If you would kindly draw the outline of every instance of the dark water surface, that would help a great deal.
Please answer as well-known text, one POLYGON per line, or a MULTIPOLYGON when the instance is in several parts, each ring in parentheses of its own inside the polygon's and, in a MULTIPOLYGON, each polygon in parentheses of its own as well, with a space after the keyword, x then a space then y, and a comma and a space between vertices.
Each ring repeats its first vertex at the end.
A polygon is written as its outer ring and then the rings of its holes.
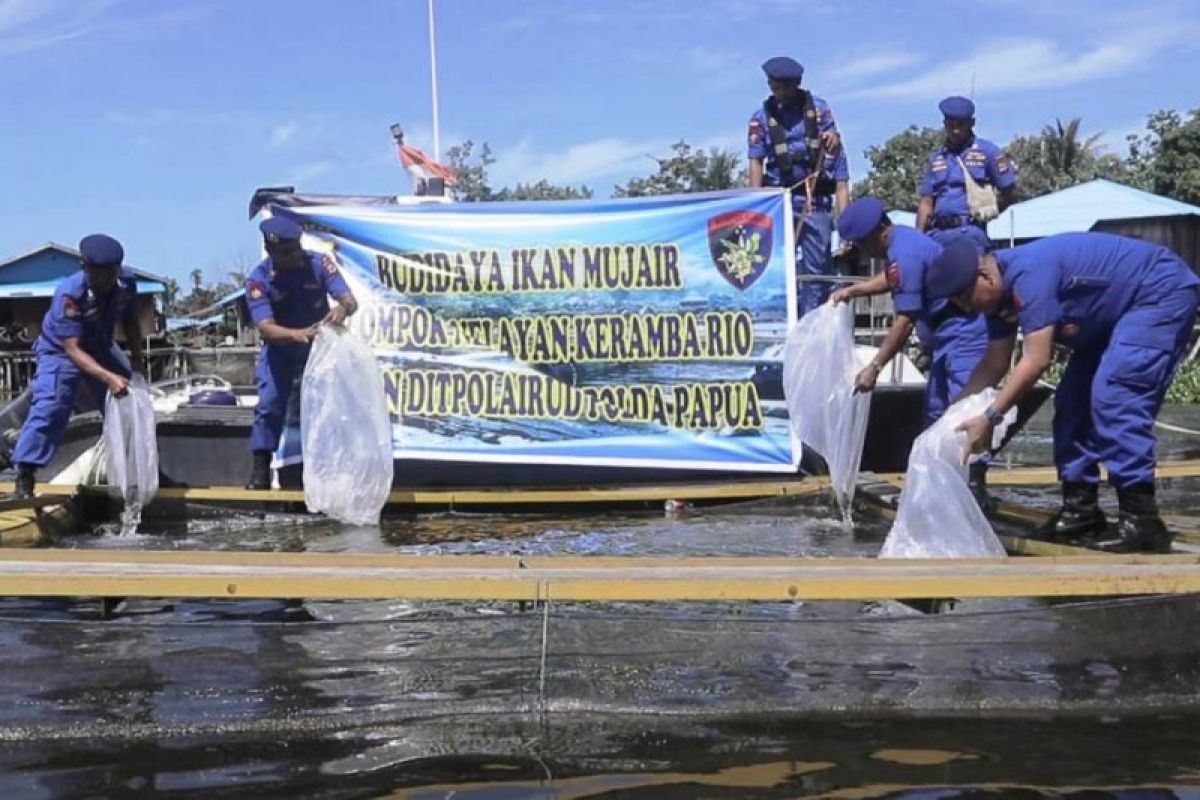
MULTIPOLYGON (((0 608, 0 798, 177 797, 357 798, 782 797, 1200 797, 1200 599, 1189 597, 1078 602, 961 601, 946 614, 926 615, 897 603, 731 604, 567 604, 352 602, 338 603, 129 601, 110 619, 100 619, 98 600, 5 600, 0 608)), ((76 547, 360 551, 419 553, 690 555, 875 555, 889 524, 866 513, 845 527, 824 500, 779 500, 690 509, 669 516, 661 508, 603 513, 517 516, 449 513, 387 519, 382 530, 341 528, 302 516, 201 514, 189 521, 148 520, 145 535, 121 537, 106 529, 61 543, 76 547)), ((1011 450, 1014 463, 1046 463, 1050 439, 1041 417, 1011 450)), ((1195 518, 1197 480, 1166 483, 1163 499, 1178 519, 1195 518)), ((1055 486, 1004 491, 1004 498, 1047 508, 1057 500, 1055 486)), ((1162 447, 1168 457, 1196 457, 1200 438, 1168 433, 1162 447)), ((1167 422, 1200 429, 1194 409, 1170 409, 1167 422)))

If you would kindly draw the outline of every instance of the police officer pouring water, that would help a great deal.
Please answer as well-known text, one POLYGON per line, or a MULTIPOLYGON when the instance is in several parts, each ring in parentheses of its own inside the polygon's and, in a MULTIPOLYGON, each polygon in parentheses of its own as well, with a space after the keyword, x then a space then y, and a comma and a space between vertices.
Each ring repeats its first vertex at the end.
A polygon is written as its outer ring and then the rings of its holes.
MULTIPOLYGON (((833 261, 831 251, 832 221, 831 211, 835 204, 840 213, 849 200, 847 162, 831 109, 824 100, 801 88, 803 67, 789 57, 774 57, 762 64, 772 94, 751 116, 748 133, 749 182, 752 187, 772 186, 791 188, 799 259, 798 271, 805 276, 820 276, 833 274, 833 261)), ((799 293, 799 312, 801 316, 822 304, 828 297, 832 287, 828 282, 811 280, 801 283, 799 293)))
POLYGON ((132 271, 122 266, 124 251, 119 242, 109 236, 97 234, 85 237, 79 244, 81 270, 63 281, 56 289, 34 349, 38 361, 32 387, 32 403, 12 456, 18 468, 15 493, 19 497, 32 497, 37 469, 51 462, 75 406, 78 389, 81 383, 88 389, 90 403, 103 412, 106 392, 119 397, 127 392, 131 372, 114 350, 113 333, 119 320, 134 363, 140 367, 142 359, 136 280, 132 271))
POLYGON ((917 229, 927 232, 941 244, 963 235, 973 242, 981 253, 991 249, 985 225, 1014 201, 1016 193, 1016 174, 1011 160, 993 142, 974 136, 975 107, 972 101, 964 97, 952 96, 938 104, 944 118, 945 143, 929 156, 921 186, 916 225, 917 229))
POLYGON ((250 439, 253 460, 252 477, 245 488, 253 490, 269 490, 271 459, 283 431, 288 402, 295 382, 302 374, 320 322, 340 324, 357 309, 357 303, 331 257, 306 251, 301 247, 302 227, 287 218, 271 217, 260 224, 267 256, 248 276, 245 283, 246 297, 252 319, 263 341, 256 367, 256 377, 259 397, 250 439), (328 296, 333 296, 338 303, 330 309, 328 296))
POLYGON ((1050 364, 1055 343, 1072 349, 1055 397, 1054 460, 1062 486, 1062 508, 1038 537, 1074 541, 1117 552, 1168 552, 1172 537, 1159 516, 1155 498, 1153 424, 1191 335, 1200 301, 1200 280, 1178 256, 1162 246, 1107 234, 1071 232, 981 257, 965 239, 949 243, 926 271, 926 293, 988 315, 989 348, 964 391, 966 395, 998 383, 1008 372, 1018 326, 1024 336, 1022 355, 988 412, 962 424, 973 449, 990 442, 993 426, 1040 377, 1050 364), (1111 535, 1097 501, 1101 462, 1117 492, 1119 520, 1115 537, 1111 535))
MULTIPOLYGON (((839 217, 838 229, 841 239, 869 258, 884 259, 886 268, 870 279, 843 287, 830 297, 834 303, 891 292, 895 312, 892 326, 872 361, 860 372, 855 381, 857 391, 872 391, 884 366, 902 349, 915 327, 920 341, 932 354, 924 401, 924 426, 932 425, 961 393, 987 349, 987 327, 982 315, 967 312, 945 299, 929 300, 924 295, 924 276, 928 267, 943 251, 939 244, 911 227, 891 224, 881 200, 868 196, 851 203, 839 217)), ((992 514, 995 505, 986 488, 987 458, 980 458, 970 465, 969 488, 985 514, 992 514)))

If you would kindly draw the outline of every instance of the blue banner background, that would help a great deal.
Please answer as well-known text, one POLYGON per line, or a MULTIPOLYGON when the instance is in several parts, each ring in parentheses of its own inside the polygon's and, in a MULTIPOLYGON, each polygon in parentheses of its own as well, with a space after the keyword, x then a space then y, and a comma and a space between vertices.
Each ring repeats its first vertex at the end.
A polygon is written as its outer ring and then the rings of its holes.
MULTIPOLYGON (((786 191, 750 190, 679 196, 574 202, 270 207, 268 213, 292 218, 306 227, 305 247, 333 253, 362 308, 351 320, 351 330, 372 344, 383 370, 392 412, 395 458, 793 472, 800 456, 781 403, 761 398, 751 379, 756 365, 779 362, 782 340, 795 317, 794 236, 786 191), (623 256, 631 245, 659 269, 636 275, 669 277, 677 265, 679 285, 625 288, 581 287, 588 275, 582 253, 623 256), (588 336, 592 351, 575 344, 546 361, 547 350, 513 345, 517 325, 548 318, 570 321, 573 330, 611 332, 614 318, 627 330, 625 340, 597 348, 603 336, 588 336), (628 328, 646 322, 661 334, 663 317, 695 322, 702 336, 691 340, 690 358, 643 358, 628 328), (491 408, 481 404, 482 394, 502 385, 514 389, 502 401, 491 391, 491 408), (534 289, 539 285, 574 276, 571 288, 534 289), (633 357, 586 361, 595 349, 633 357), (657 398, 657 415, 645 413, 646 398, 657 398), (573 416, 562 413, 571 405, 591 411, 573 416), (421 292, 440 278, 444 292, 421 292), (427 335, 431 326, 441 329, 441 337, 427 335)), ((299 431, 290 424, 276 456, 285 464, 299 461, 299 431)))

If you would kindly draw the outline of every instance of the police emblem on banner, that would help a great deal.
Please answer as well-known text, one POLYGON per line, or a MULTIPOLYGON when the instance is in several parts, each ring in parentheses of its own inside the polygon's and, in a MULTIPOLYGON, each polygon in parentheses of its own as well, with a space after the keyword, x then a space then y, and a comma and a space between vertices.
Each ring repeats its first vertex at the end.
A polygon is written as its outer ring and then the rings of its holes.
POLYGON ((766 270, 773 246, 773 222, 770 216, 757 212, 747 211, 734 211, 711 217, 708 222, 708 240, 713 261, 720 274, 736 289, 743 291, 750 287, 766 270))

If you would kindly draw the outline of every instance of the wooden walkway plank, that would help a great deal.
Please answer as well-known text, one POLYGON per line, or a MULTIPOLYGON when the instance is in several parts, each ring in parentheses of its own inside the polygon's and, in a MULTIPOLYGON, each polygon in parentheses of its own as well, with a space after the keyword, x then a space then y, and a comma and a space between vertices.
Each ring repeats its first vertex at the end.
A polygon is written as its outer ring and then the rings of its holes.
MULTIPOLYGON (((828 489, 827 477, 786 477, 772 480, 752 479, 706 480, 698 476, 697 481, 686 483, 605 486, 585 488, 556 487, 467 487, 447 489, 399 488, 390 493, 388 503, 392 505, 415 506, 586 504, 613 502, 649 502, 669 500, 731 500, 772 497, 813 495, 828 489)), ((240 504, 304 503, 303 490, 252 491, 231 487, 161 487, 157 497, 167 500, 240 504)), ((1042 467, 1003 469, 997 467, 988 472, 991 485, 1036 485, 1057 483, 1055 469, 1042 467)), ((106 487, 56 484, 41 484, 36 488, 40 496, 69 497, 79 493, 106 494, 106 487)), ((1159 464, 1157 476, 1162 479, 1200 476, 1200 459, 1159 464)), ((876 480, 902 485, 904 476, 898 473, 870 476, 876 480)), ((12 494, 13 484, 0 482, 0 494, 12 494)))
POLYGON ((385 555, 162 552, 154 555, 117 551, 65 551, 37 550, 15 558, 0 552, 0 595, 351 599, 626 601, 782 601, 908 599, 935 597, 1105 596, 1200 592, 1200 556, 1092 556, 1034 559, 909 560, 858 559, 552 558, 525 559, 520 567, 512 557, 397 556, 385 555))

